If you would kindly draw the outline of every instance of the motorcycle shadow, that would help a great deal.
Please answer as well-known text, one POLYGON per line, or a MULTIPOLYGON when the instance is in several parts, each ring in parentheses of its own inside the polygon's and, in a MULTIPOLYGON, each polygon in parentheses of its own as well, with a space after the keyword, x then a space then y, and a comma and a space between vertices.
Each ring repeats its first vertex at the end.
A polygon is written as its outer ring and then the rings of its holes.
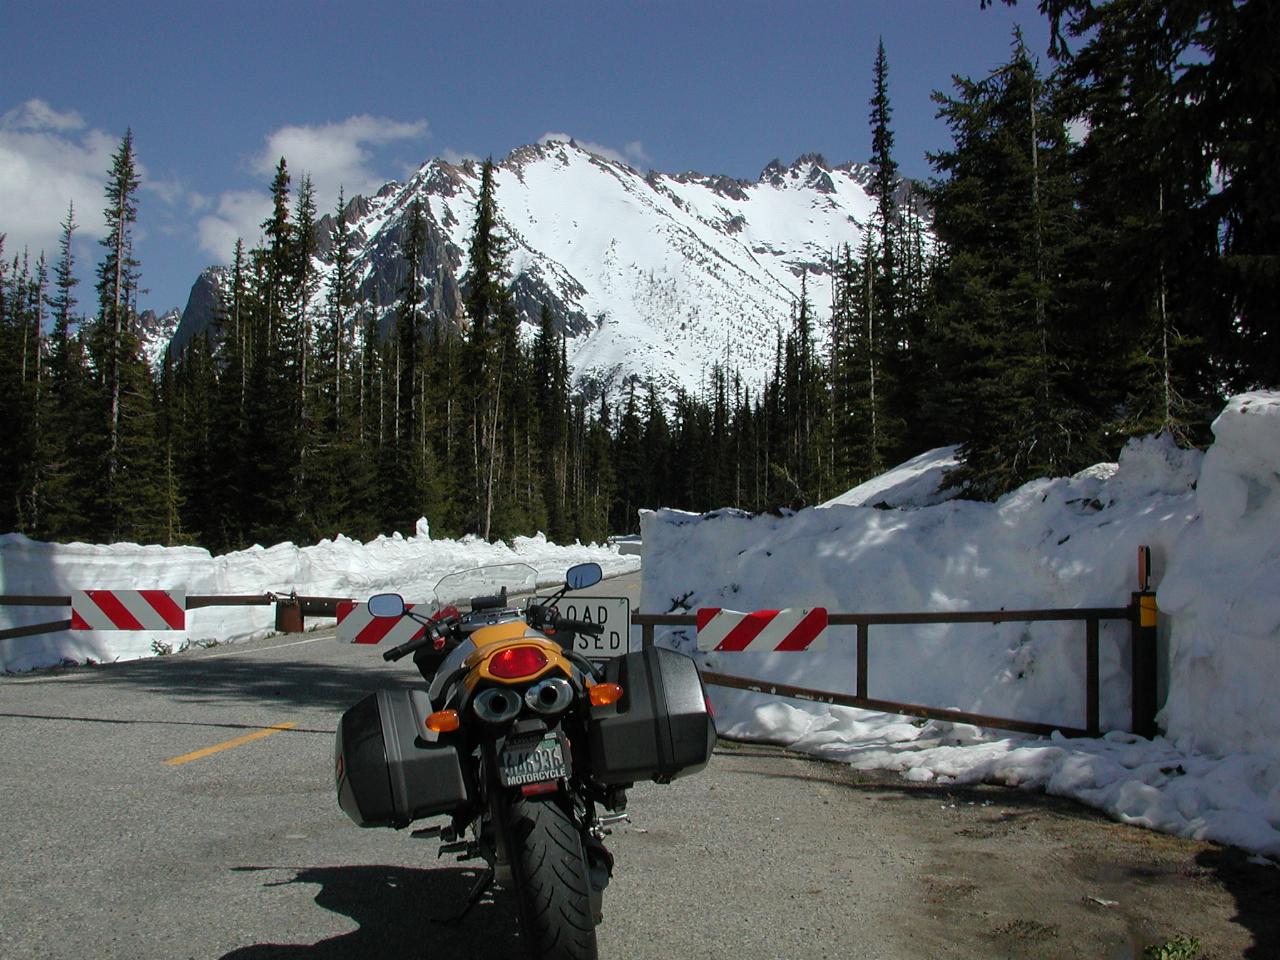
MULTIPOLYGON (((521 955, 514 901, 502 890, 488 892, 458 924, 450 921, 462 910, 479 875, 475 869, 415 869, 397 866, 364 865, 304 868, 284 884, 320 884, 314 899, 318 906, 356 921, 359 929, 310 944, 260 943, 238 948, 224 955, 220 960, 349 960, 354 957, 411 958, 418 960, 451 960, 464 957, 476 960, 507 960, 521 955)), ((263 868, 243 867, 237 870, 254 870, 263 868)))

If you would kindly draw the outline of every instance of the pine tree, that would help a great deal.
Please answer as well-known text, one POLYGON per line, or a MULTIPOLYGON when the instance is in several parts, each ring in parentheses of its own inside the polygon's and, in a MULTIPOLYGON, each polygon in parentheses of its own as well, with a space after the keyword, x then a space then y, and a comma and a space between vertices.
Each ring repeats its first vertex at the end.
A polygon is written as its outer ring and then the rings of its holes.
POLYGON ((490 158, 482 167, 481 183, 469 249, 470 268, 466 282, 464 305, 470 326, 463 369, 468 394, 470 443, 471 517, 468 526, 486 540, 491 536, 503 465, 503 408, 514 403, 509 381, 517 343, 515 318, 506 284, 509 241, 498 232, 497 209, 494 193, 494 166, 490 158))
POLYGON ((554 542, 562 542, 569 534, 568 476, 569 394, 568 372, 563 355, 563 341, 555 332, 551 308, 545 302, 541 307, 538 330, 532 344, 532 404, 535 415, 531 431, 543 453, 545 461, 542 477, 542 502, 546 513, 546 535, 554 542))
POLYGON ((130 297, 137 284, 138 263, 131 255, 131 233, 137 218, 136 193, 140 183, 134 155, 132 130, 128 129, 113 157, 106 190, 107 205, 103 212, 108 234, 100 242, 107 252, 98 269, 99 312, 95 340, 97 346, 95 361, 108 401, 106 477, 112 483, 119 466, 119 435, 125 341, 132 321, 130 297))
POLYGON ((1280 124, 1276 120, 1276 93, 1280 88, 1280 71, 1275 54, 1280 31, 1280 7, 1267 0, 1244 0, 1234 3, 1204 3, 1195 39, 1206 58, 1187 57, 1189 63, 1179 85, 1187 93, 1190 125, 1205 132, 1204 142, 1220 179, 1220 188, 1204 199, 1202 220, 1221 229, 1222 241, 1220 283, 1223 295, 1216 319, 1215 341, 1230 343, 1231 390, 1280 385, 1280 201, 1280 124))
POLYGON ((410 207, 401 246, 404 260, 393 342, 389 344, 392 358, 391 435, 383 447, 382 474, 387 486, 381 497, 385 510, 384 523, 390 527, 411 530, 418 516, 431 512, 426 502, 426 482, 431 464, 426 440, 426 408, 421 388, 426 370, 424 354, 422 305, 422 265, 427 237, 426 219, 421 200, 415 197, 410 207))
POLYGON ((313 264, 318 241, 314 189, 310 176, 305 173, 301 179, 295 204, 292 276, 296 299, 294 324, 295 337, 293 346, 297 376, 296 424, 299 460, 296 471, 296 499, 302 512, 308 513, 311 491, 308 459, 319 440, 316 433, 319 416, 318 401, 314 384, 315 372, 313 368, 314 332, 311 306, 319 291, 320 278, 313 264))
POLYGON ((30 351, 31 332, 34 321, 31 308, 33 290, 35 286, 27 256, 5 263, 3 257, 3 235, 0 233, 0 418, 7 428, 6 453, 0 460, 0 529, 25 531, 30 512, 28 503, 37 439, 31 418, 34 402, 34 384, 27 378, 32 367, 30 351))
POLYGON ((864 237, 861 260, 855 259, 849 244, 843 246, 833 268, 832 332, 830 336, 832 405, 831 427, 835 452, 833 470, 837 485, 845 488, 883 472, 886 463, 887 437, 884 425, 888 418, 881 372, 883 351, 875 316, 873 284, 874 256, 871 237, 868 232, 864 237))
POLYGON ((239 514, 243 518, 244 536, 251 542, 275 543, 289 538, 298 528, 302 512, 297 476, 302 458, 298 386, 300 375, 300 333, 297 315, 297 238, 289 207, 289 176, 284 158, 280 160, 271 186, 272 214, 263 222, 265 248, 252 250, 241 322, 247 324, 251 351, 246 374, 244 410, 236 462, 241 472, 238 483, 245 496, 239 514))
POLYGON ((238 548, 248 545, 248 452, 250 427, 248 421, 249 371, 253 355, 249 270, 242 240, 238 239, 235 245, 226 300, 212 318, 210 343, 218 343, 215 403, 218 413, 211 424, 210 443, 209 516, 206 523, 196 523, 202 544, 216 551, 238 548))
POLYGON ((638 511, 644 504, 644 483, 649 465, 645 459, 643 427, 634 383, 630 383, 619 421, 617 432, 611 451, 611 460, 617 466, 616 494, 610 518, 610 530, 618 532, 638 532, 638 511))
POLYGON ((1275 305, 1280 286, 1280 192, 1275 189, 1280 148, 1273 101, 1280 74, 1273 52, 1280 29, 1280 9, 1265 0, 1173 0, 1164 4, 1148 0, 1042 0, 1039 7, 1052 21, 1053 55, 1061 59, 1081 95, 1079 107, 1090 128, 1080 154, 1086 179, 1106 192, 1084 216, 1100 247, 1090 279, 1109 302, 1104 312, 1132 336, 1106 347, 1128 362, 1119 431, 1130 433, 1166 424, 1194 439, 1206 440, 1205 420, 1217 408, 1222 393, 1280 381, 1280 342, 1275 305), (1115 266, 1130 257, 1135 268, 1113 289, 1115 266), (1117 175, 1113 185, 1104 178, 1108 167, 1117 175))
POLYGON ((73 235, 76 228, 73 205, 69 204, 59 243, 59 257, 54 269, 54 292, 48 301, 53 320, 48 369, 47 411, 41 456, 44 470, 43 488, 38 493, 40 519, 35 534, 45 540, 66 540, 87 536, 86 493, 93 488, 90 459, 86 439, 98 426, 89 416, 94 406, 84 346, 74 326, 79 325, 73 313, 77 305, 74 290, 79 282, 74 273, 73 235))
POLYGON ((954 478, 974 497, 990 499, 1033 477, 1071 472, 1098 459, 1097 436, 1070 387, 1087 373, 1073 362, 1086 353, 1066 317, 1054 279, 1062 275, 1075 204, 1063 118, 1055 113, 1052 85, 1043 80, 1017 34, 1010 62, 980 82, 957 77, 958 97, 935 96, 955 140, 952 150, 930 157, 937 171, 945 176, 930 191, 937 233, 946 250, 938 281, 939 322, 930 346, 938 383, 932 391, 937 415, 953 437, 960 437, 963 465, 954 478))
POLYGON ((1219 378, 1193 372, 1207 352, 1194 342, 1201 317, 1213 313, 1203 295, 1211 286, 1217 236, 1194 228, 1194 208, 1200 201, 1210 172, 1197 147, 1189 152, 1171 134, 1186 107, 1176 89, 1175 69, 1184 41, 1172 42, 1161 28, 1166 6, 1149 0, 1125 0, 1108 5, 1091 19, 1092 38, 1067 67, 1073 82, 1073 110, 1085 119, 1089 132, 1075 154, 1081 177, 1081 216, 1085 227, 1074 259, 1082 279, 1073 290, 1080 325, 1091 327, 1102 354, 1113 359, 1109 369, 1093 379, 1093 389, 1108 397, 1111 432, 1118 438, 1169 428, 1187 438, 1206 414, 1196 410, 1205 398, 1194 381, 1219 378))
POLYGON ((873 77, 874 90, 871 102, 872 162, 875 168, 870 191, 877 202, 875 219, 879 253, 876 275, 875 292, 882 326, 891 331, 897 331, 897 298, 898 288, 896 247, 899 230, 899 219, 895 199, 898 177, 898 167, 893 155, 894 135, 890 126, 892 110, 888 94, 888 65, 883 39, 878 44, 873 77))
POLYGON ((332 406, 332 418, 335 425, 343 420, 344 388, 344 377, 350 364, 352 321, 352 309, 355 303, 354 240, 345 213, 344 191, 340 188, 334 218, 333 262, 326 294, 327 322, 321 341, 321 353, 327 368, 325 382, 329 394, 327 406, 332 406))

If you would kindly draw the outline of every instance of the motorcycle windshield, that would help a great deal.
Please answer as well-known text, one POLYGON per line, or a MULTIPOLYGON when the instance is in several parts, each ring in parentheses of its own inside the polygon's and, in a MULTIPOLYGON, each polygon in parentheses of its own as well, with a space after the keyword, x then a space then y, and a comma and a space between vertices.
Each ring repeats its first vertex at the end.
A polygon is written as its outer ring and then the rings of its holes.
POLYGON ((504 586, 509 597, 537 592, 537 571, 531 566, 521 563, 509 563, 473 568, 448 575, 439 581, 435 588, 435 601, 437 608, 449 605, 465 605, 472 597, 500 595, 504 586))

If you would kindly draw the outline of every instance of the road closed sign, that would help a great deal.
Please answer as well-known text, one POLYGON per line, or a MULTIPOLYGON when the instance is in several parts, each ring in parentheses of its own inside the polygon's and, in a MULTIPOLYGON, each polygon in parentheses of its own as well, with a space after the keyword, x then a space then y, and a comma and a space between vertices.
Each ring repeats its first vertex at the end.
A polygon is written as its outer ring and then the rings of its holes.
POLYGON ((630 601, 624 597, 581 597, 577 598, 564 598, 557 602, 556 607, 562 617, 589 622, 602 626, 603 630, 599 637, 578 633, 573 650, 589 659, 608 659, 629 653, 630 621, 630 601))

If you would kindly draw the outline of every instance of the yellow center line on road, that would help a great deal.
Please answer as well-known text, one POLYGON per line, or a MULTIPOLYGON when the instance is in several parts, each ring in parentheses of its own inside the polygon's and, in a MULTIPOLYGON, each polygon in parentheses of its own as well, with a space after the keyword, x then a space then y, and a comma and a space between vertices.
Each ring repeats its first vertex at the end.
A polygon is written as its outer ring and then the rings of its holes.
POLYGON ((270 726, 233 739, 163 761, 165 765, 176 766, 200 759, 225 750, 267 737, 275 733, 296 727, 296 723, 288 722, 270 726))

